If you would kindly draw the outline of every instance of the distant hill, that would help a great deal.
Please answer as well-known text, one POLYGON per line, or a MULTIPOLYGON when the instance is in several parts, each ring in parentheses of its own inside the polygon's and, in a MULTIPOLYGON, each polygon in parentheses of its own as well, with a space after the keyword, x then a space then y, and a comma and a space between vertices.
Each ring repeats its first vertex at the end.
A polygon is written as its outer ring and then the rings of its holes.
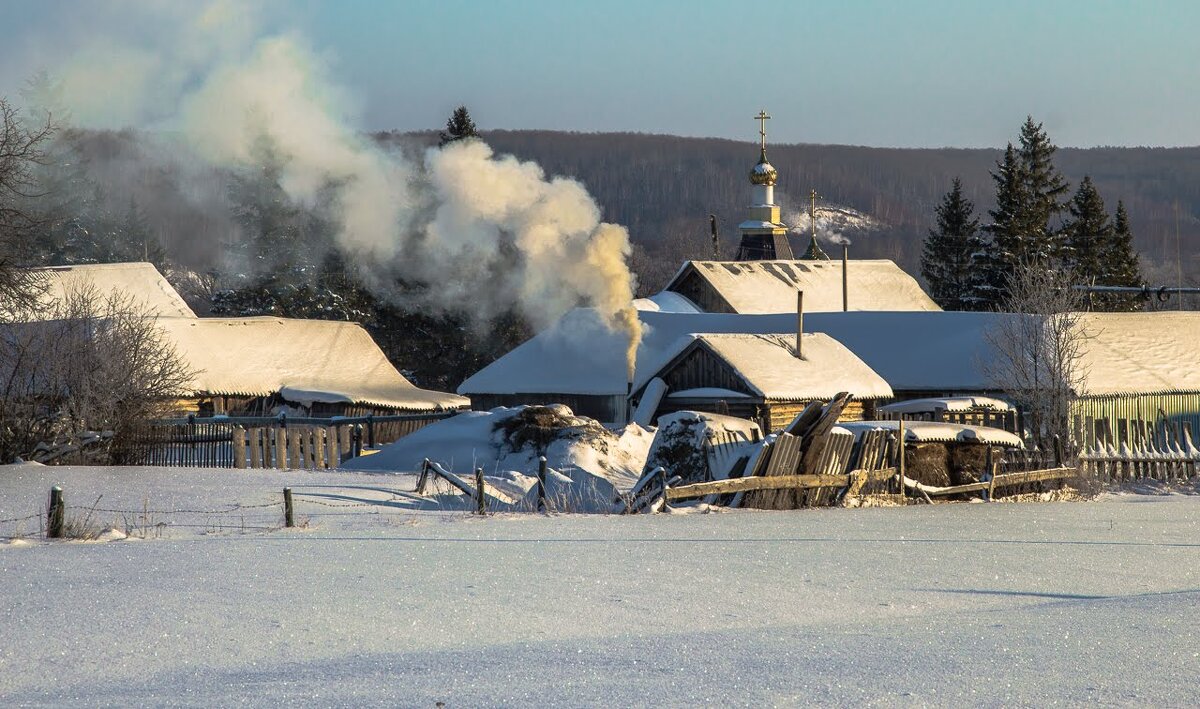
MULTIPOLYGON (((622 133, 580 133, 496 130, 484 132, 484 139, 498 151, 537 161, 550 174, 568 175, 584 183, 603 209, 605 219, 626 225, 640 248, 636 264, 646 286, 657 286, 674 271, 681 256, 707 256, 711 253, 708 214, 718 215, 726 256, 736 249, 736 224, 742 220, 749 192, 746 174, 757 158, 756 144, 720 139, 622 133)), ((1002 152, 998 149, 900 149, 804 144, 769 146, 767 153, 780 174, 777 196, 786 217, 805 208, 809 189, 816 189, 825 202, 863 212, 884 226, 852 239, 851 255, 862 258, 892 258, 914 275, 918 269, 921 242, 932 222, 934 208, 957 175, 985 221, 994 194, 989 172, 1002 152)), ((1176 208, 1178 204, 1179 251, 1185 283, 1200 283, 1200 148, 1094 148, 1058 150, 1057 165, 1074 187, 1085 174, 1093 177, 1111 213, 1122 198, 1131 215, 1136 241, 1149 278, 1176 282, 1176 208)))

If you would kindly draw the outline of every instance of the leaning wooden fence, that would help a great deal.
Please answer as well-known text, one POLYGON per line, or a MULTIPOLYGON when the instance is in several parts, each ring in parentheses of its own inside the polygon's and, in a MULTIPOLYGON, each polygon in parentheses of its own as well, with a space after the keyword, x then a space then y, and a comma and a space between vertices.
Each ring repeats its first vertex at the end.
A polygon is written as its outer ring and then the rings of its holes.
POLYGON ((459 412, 435 412, 426 414, 333 418, 243 417, 189 418, 157 421, 142 426, 132 437, 128 462, 133 465, 195 467, 310 469, 332 468, 368 449, 393 442, 431 423, 453 416, 459 412))

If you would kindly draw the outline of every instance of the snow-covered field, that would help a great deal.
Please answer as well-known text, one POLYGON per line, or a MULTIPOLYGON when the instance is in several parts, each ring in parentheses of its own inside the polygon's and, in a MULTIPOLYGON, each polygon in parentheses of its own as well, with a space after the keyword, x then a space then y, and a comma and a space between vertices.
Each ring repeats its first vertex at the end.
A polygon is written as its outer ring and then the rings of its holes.
POLYGON ((35 513, 51 484, 63 484, 70 504, 129 512, 95 512, 94 520, 138 531, 137 510, 150 519, 148 539, 48 543, 35 536, 11 540, 21 523, 0 523, 0 705, 376 705, 692 705, 705 704, 1046 705, 1051 704, 1188 705, 1200 702, 1200 616, 1200 496, 1110 496, 1093 503, 987 504, 643 516, 506 515, 478 518, 453 509, 418 509, 410 500, 414 477, 364 473, 39 467, 0 467, 0 520, 35 513), (305 528, 281 530, 280 490, 292 485, 305 528))

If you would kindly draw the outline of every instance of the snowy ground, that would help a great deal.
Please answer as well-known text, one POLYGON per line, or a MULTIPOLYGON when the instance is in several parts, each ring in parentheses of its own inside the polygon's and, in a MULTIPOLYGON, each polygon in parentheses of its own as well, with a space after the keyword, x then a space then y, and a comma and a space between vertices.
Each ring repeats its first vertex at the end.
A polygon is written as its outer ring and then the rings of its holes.
MULTIPOLYGON (((9 539, 18 523, 0 523, 0 705, 262 705, 293 701, 314 705, 686 705, 707 704, 1044 705, 1050 704, 1193 705, 1200 701, 1200 616, 1200 496, 1112 496, 1095 503, 967 504, 897 508, 639 516, 470 516, 458 511, 414 510, 400 491, 412 489, 412 476, 264 471, 0 467, 0 521, 34 512, 52 483, 63 484, 70 504, 116 510, 150 510, 152 538, 92 543, 9 539), (292 485, 306 529, 269 529, 280 521, 279 489, 292 485)), ((123 524, 120 513, 94 513, 102 522, 123 524)))

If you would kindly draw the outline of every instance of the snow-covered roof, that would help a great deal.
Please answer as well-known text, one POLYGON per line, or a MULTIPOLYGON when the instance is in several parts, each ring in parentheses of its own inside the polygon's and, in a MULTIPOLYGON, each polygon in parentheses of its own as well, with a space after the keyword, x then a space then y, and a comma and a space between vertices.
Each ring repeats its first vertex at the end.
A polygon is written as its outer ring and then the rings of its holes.
POLYGON ((635 308, 640 311, 686 313, 698 313, 702 311, 691 300, 681 294, 669 291, 662 291, 648 297, 634 300, 633 304, 635 308))
POLYGON ((147 309, 149 314, 164 317, 177 317, 196 318, 195 314, 178 293, 151 263, 133 263, 94 264, 51 267, 39 270, 46 275, 46 299, 60 299, 68 292, 89 286, 95 289, 102 298, 114 293, 131 297, 135 303, 147 309))
POLYGON ((880 407, 879 412, 890 414, 921 414, 941 412, 957 412, 988 411, 1005 412, 1015 410, 1012 405, 1002 400, 990 397, 978 396, 960 396, 958 397, 946 397, 913 399, 895 403, 880 407))
MULTIPOLYGON (((942 422, 909 422, 904 422, 906 443, 957 442, 987 444, 1018 448, 1023 448, 1023 443, 1018 436, 1002 429, 942 422)), ((874 421, 840 422, 835 428, 840 428, 855 435, 856 439, 866 432, 879 429, 897 432, 900 422, 896 421, 874 421)))
POLYGON ((258 317, 244 318, 159 318, 157 322, 188 368, 194 371, 191 388, 197 393, 260 396, 280 391, 286 399, 300 403, 358 403, 417 411, 460 408, 469 404, 469 400, 453 394, 419 389, 406 380, 395 368, 367 332, 357 323, 258 317))
MULTIPOLYGON (((986 374, 985 365, 993 355, 988 336, 1008 314, 977 312, 912 311, 908 312, 848 312, 814 313, 805 316, 805 332, 824 332, 845 346, 897 391, 964 392, 994 391, 1000 387, 986 374)), ((1195 364, 1200 347, 1200 312, 1121 313, 1085 313, 1082 322, 1090 335, 1083 360, 1086 377, 1083 395, 1200 391, 1200 367, 1195 364)), ((608 330, 594 310, 578 309, 567 314, 556 326, 535 336, 467 380, 459 389, 460 393, 514 394, 527 392, 625 395, 624 335, 608 330)), ((654 373, 646 370, 665 361, 662 353, 684 335, 704 333, 737 333, 768 334, 788 332, 796 326, 794 313, 770 315, 696 314, 639 311, 646 332, 638 351, 637 383, 645 383, 654 373)))
MULTIPOLYGON (((663 360, 658 367, 648 366, 638 377, 664 376, 663 367, 692 346, 704 347, 731 366, 753 392, 762 398, 785 401, 801 401, 832 398, 840 392, 849 392, 857 399, 891 398, 892 391, 887 382, 842 345, 829 336, 818 333, 806 333, 803 338, 803 359, 795 357, 795 334, 700 333, 685 336, 658 354, 663 360)), ((633 389, 638 390, 643 382, 638 380, 633 389)))
MULTIPOLYGON (((794 312, 796 308, 796 292, 803 289, 805 312, 842 312, 842 262, 836 261, 779 260, 775 261, 686 261, 664 290, 672 290, 693 270, 709 284, 736 312, 745 314, 794 312)), ((850 260, 848 267, 848 306, 851 311, 936 311, 940 310, 914 279, 890 260, 850 260)))

